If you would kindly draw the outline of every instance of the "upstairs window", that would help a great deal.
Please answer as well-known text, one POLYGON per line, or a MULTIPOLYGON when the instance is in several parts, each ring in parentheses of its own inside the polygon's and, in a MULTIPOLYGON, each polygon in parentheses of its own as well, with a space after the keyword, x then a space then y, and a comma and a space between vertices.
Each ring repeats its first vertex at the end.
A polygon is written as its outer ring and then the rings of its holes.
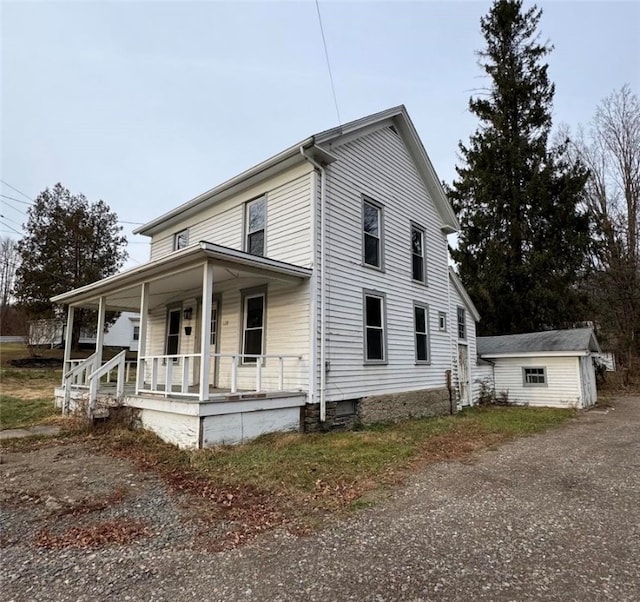
POLYGON ((418 282, 425 283, 426 279, 425 244, 425 234, 423 229, 412 224, 411 231, 412 272, 412 279, 418 282))
POLYGON ((523 368, 523 385, 526 387, 545 386, 547 385, 546 374, 546 368, 542 367, 533 367, 531 368, 523 368))
POLYGON ((136 326, 138 325, 134 326, 133 327, 132 341, 139 341, 140 330, 140 326, 136 326))
POLYGON ((364 339, 365 363, 386 363, 385 305, 385 300, 383 295, 365 292, 364 297, 364 339))
POLYGON ((457 307, 457 320, 458 338, 461 339, 466 340, 467 337, 466 332, 466 314, 465 309, 461 307, 457 307))
POLYGON ((245 215, 245 228, 246 234, 245 247, 245 251, 254 255, 265 256, 265 250, 266 211, 266 197, 261 198, 251 201, 246 204, 245 215))
POLYGON ((414 304, 414 321, 415 343, 415 351, 416 363, 430 363, 430 358, 428 322, 428 310, 427 306, 414 304))
POLYGON ((174 251, 182 249, 187 247, 188 243, 188 230, 186 229, 179 232, 174 235, 174 246, 173 244, 174 251))
POLYGON ((363 200, 362 222, 363 238, 363 263, 368 266, 382 268, 382 211, 381 207, 369 200, 363 200))

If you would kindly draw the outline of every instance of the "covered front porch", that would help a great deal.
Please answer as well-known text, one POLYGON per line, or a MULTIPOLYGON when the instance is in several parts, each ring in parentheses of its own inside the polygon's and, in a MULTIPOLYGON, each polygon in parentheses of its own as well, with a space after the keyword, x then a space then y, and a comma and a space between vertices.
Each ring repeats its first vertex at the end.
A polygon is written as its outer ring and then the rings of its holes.
POLYGON ((289 430, 299 423, 300 407, 304 405, 311 387, 310 298, 310 269, 249 254, 210 243, 201 242, 163 258, 54 298, 55 302, 68 304, 63 379, 56 397, 64 412, 83 407, 91 418, 109 406, 121 405, 138 408, 142 425, 155 431, 166 440, 191 447, 242 440, 270 430, 289 430), (127 363, 124 352, 103 362, 105 313, 109 310, 140 312, 136 366, 127 363), (73 358, 70 343, 76 309, 81 307, 97 310, 96 352, 82 361, 73 358), (171 435, 169 425, 182 424, 187 437, 171 435), (230 437, 218 436, 230 432, 230 437))

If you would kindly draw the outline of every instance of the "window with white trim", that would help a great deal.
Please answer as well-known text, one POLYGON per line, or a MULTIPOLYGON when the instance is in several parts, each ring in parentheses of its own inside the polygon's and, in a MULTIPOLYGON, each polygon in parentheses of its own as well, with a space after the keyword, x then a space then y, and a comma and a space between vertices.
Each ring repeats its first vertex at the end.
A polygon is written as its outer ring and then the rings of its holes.
POLYGON ((386 362, 385 303, 385 298, 383 294, 369 292, 365 292, 364 297, 364 355, 365 363, 382 363, 386 362))
POLYGON ((546 367, 523 367, 523 386, 527 387, 546 386, 547 384, 546 371, 546 367))
MULTIPOLYGON (((266 292, 257 292, 243 294, 243 318, 242 353, 249 355, 263 355, 264 346, 266 296, 266 292)), ((243 358, 243 363, 256 363, 257 358, 253 357, 243 358)))
POLYGON ((412 279, 417 282, 426 283, 426 278, 425 244, 425 234, 424 230, 416 225, 411 225, 411 242, 412 264, 412 279))
MULTIPOLYGON (((177 355, 179 352, 181 317, 182 312, 181 308, 168 309, 167 320, 165 351, 165 355, 177 355)), ((177 358, 173 358, 173 362, 177 362, 177 358)))
POLYGON ((132 327, 134 328, 133 329, 132 340, 135 341, 139 341, 140 330, 140 326, 136 325, 132 327))
POLYGON ((218 324, 218 305, 216 299, 212 303, 210 325, 211 332, 210 337, 210 345, 216 345, 218 324))
POLYGON ((438 317, 438 326, 440 331, 446 332, 447 330, 447 314, 444 312, 439 312, 438 317))
POLYGON ((188 247, 188 229, 186 229, 181 231, 174 234, 174 246, 173 244, 174 251, 182 249, 188 247))
POLYGON ((254 255, 265 256, 266 211, 266 197, 262 197, 247 203, 245 207, 245 230, 246 234, 245 247, 245 251, 254 255))
POLYGON ((466 312, 464 308, 457 306, 457 322, 458 338, 461 339, 466 340, 467 337, 466 332, 466 312))
POLYGON ((422 363, 426 364, 430 362, 429 322, 428 308, 426 305, 414 304, 414 322, 415 344, 415 355, 416 363, 422 363))
POLYGON ((381 207, 369 200, 364 198, 362 212, 363 250, 363 261, 364 265, 378 268, 382 268, 382 211, 381 207))

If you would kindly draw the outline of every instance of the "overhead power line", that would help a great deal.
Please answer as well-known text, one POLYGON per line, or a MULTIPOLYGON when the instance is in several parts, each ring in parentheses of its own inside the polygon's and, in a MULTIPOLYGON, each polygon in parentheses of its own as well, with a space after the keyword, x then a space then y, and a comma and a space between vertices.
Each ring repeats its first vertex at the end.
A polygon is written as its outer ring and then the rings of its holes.
POLYGON ((19 231, 14 228, 9 224, 4 222, 0 222, 0 225, 4 226, 8 228, 20 236, 23 236, 23 233, 19 231))
POLYGON ((27 205, 31 205, 32 203, 27 202, 20 199, 15 199, 17 198, 6 195, 0 193, 0 197, 24 204, 27 205))
POLYGON ((26 216, 26 213, 23 211, 18 207, 14 206, 10 203, 5 200, 1 202, 5 205, 18 212, 26 216))
POLYGON ((20 190, 16 188, 7 182, 1 179, 0 178, 0 182, 26 198, 32 202, 33 202, 33 199, 20 190))
POLYGON ((338 124, 341 125, 342 123, 339 110, 336 92, 333 78, 325 36, 324 31, 319 4, 319 0, 315 0, 320 30, 323 44, 326 61, 330 79, 331 87, 333 97, 338 120, 338 124))

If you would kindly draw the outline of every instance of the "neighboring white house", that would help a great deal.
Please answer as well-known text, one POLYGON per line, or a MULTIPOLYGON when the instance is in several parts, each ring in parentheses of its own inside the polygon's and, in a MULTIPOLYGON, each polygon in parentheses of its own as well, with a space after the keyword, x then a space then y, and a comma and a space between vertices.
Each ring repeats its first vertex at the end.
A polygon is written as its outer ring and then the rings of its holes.
MULTIPOLYGON (((478 356, 492 365, 492 376, 484 381, 493 386, 495 394, 505 396, 510 403, 537 406, 586 408, 596 403, 597 397, 594 357, 601 352, 592 328, 578 328, 580 329, 558 330, 521 334, 477 338, 478 356)), ((489 371, 484 366, 483 375, 489 377, 489 371)))
MULTIPOLYGON (((137 352, 139 333, 139 314, 132 312, 122 312, 113 324, 107 328, 104 334, 103 346, 125 348, 137 352)), ((64 344, 65 325, 63 320, 49 319, 42 319, 29 322, 29 345, 56 347, 64 344)), ((92 345, 96 343, 96 332, 80 331, 79 344, 92 345)))
POLYGON ((76 307, 127 310, 141 314, 137 381, 122 403, 139 409, 142 424, 181 446, 203 446, 240 441, 274 430, 323 428, 357 419, 364 423, 449 412, 451 405, 472 403, 471 358, 475 358, 475 308, 448 266, 447 235, 458 231, 459 224, 405 108, 401 105, 310 137, 135 230, 151 238, 150 262, 52 299, 70 305, 69 325, 76 307))

